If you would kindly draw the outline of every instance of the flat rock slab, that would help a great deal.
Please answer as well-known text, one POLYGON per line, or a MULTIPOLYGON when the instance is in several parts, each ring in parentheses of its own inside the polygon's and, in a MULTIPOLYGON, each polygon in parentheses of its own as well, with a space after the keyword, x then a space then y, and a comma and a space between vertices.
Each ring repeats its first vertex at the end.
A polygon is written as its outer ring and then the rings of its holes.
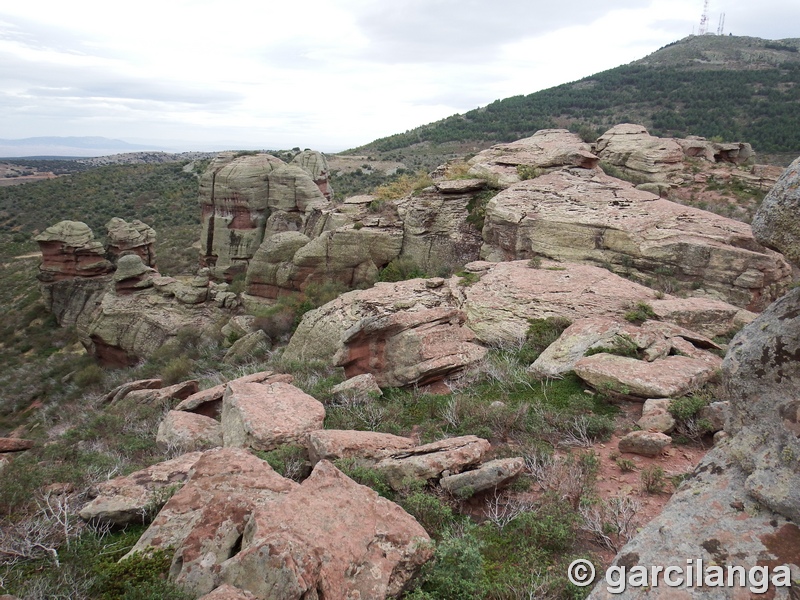
POLYGON ((321 461, 302 484, 288 493, 279 504, 255 510, 249 521, 242 540, 242 551, 221 565, 221 581, 249 591, 259 598, 281 598, 382 599, 399 595, 419 568, 431 558, 433 551, 429 537, 423 528, 399 506, 345 476, 328 461, 321 461))
POLYGON ((319 430, 308 434, 308 448, 311 461, 315 463, 323 459, 332 461, 341 458, 357 458, 371 462, 375 462, 396 452, 410 449, 414 447, 415 443, 413 439, 390 434, 368 431, 344 430, 319 430))
POLYGON ((443 472, 458 473, 473 465, 479 464, 485 454, 491 447, 489 441, 472 435, 449 438, 403 451, 394 453, 376 464, 375 468, 384 473, 390 486, 394 489, 401 489, 407 480, 426 480, 439 478, 443 472))
MULTIPOLYGON (((214 418, 218 418, 221 410, 223 397, 228 384, 227 382, 210 388, 196 392, 178 404, 174 410, 193 412, 214 418)), ((263 371, 235 379, 234 381, 245 383, 262 383, 269 379, 272 381, 282 381, 286 383, 292 383, 293 379, 292 375, 277 375, 272 371, 263 371)))
POLYGON ((219 422, 211 418, 198 414, 182 411, 173 410, 168 413, 159 425, 156 437, 156 443, 163 449, 178 448, 188 451, 209 449, 223 446, 222 430, 219 422))
POLYGON ((627 357, 601 353, 580 359, 574 366, 575 374, 598 390, 645 398, 670 397, 679 397, 701 386, 713 378, 722 360, 715 365, 706 361, 685 356, 671 356, 651 362, 647 362, 627 357))
POLYGON ((34 441, 17 438, 0 438, 0 453, 7 453, 24 451, 34 447, 35 443, 34 441))
POLYGON ((182 486, 188 477, 190 470, 201 456, 202 452, 192 452, 170 460, 157 464, 123 477, 119 477, 99 484, 91 492, 97 496, 80 510, 80 516, 83 520, 122 526, 133 523, 141 523, 151 510, 170 490, 182 486))
POLYGON ((136 390, 153 389, 159 389, 163 386, 162 379, 147 379, 130 382, 125 383, 113 389, 103 398, 102 403, 114 403, 122 399, 129 393, 136 390))
POLYGON ((140 389, 130 391, 122 398, 113 402, 120 402, 142 404, 148 404, 169 403, 174 400, 182 401, 198 391, 198 382, 194 380, 190 380, 169 386, 153 389, 140 389))
POLYGON ((627 434, 620 439, 618 445, 619 452, 636 454, 651 457, 659 456, 666 447, 670 445, 672 441, 671 437, 663 433, 647 431, 634 431, 627 434))
POLYGON ((468 497, 483 491, 500 488, 515 479, 522 471, 525 465, 521 457, 498 459, 487 462, 476 469, 453 475, 442 477, 440 484, 443 489, 458 497, 468 497))
POLYGON ((370 373, 363 374, 354 376, 331 388, 331 394, 340 394, 346 396, 370 396, 368 395, 382 396, 383 392, 379 386, 374 375, 370 373))
POLYGON ((225 447, 247 447, 257 450, 270 451, 284 444, 305 445, 307 435, 311 432, 322 428, 325 415, 325 408, 321 403, 298 388, 290 384, 280 382, 260 384, 233 381, 228 384, 223 400, 222 419, 223 439, 225 447))
POLYGON ((153 549, 174 548, 175 552, 169 578, 189 592, 197 596, 210 592, 221 583, 217 578, 220 564, 231 556, 244 532, 246 522, 256 507, 271 506, 281 497, 299 485, 277 474, 266 462, 239 448, 219 448, 204 452, 197 461, 185 486, 171 497, 128 555, 153 549))

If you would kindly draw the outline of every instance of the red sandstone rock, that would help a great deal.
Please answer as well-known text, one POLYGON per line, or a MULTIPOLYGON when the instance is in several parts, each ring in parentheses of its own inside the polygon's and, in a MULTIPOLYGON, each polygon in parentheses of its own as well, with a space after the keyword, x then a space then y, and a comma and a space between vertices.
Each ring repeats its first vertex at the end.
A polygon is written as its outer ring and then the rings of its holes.
POLYGON ((415 444, 413 439, 389 434, 369 431, 331 430, 319 430, 308 434, 308 446, 310 458, 313 464, 323 459, 332 461, 341 458, 357 458, 369 461, 376 461, 399 451, 411 449, 415 444))

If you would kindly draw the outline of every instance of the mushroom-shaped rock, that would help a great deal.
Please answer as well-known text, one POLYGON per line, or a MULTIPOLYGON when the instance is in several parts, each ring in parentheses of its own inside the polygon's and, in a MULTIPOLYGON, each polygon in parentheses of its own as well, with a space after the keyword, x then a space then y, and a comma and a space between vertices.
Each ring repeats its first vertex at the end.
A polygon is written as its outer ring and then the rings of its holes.
POLYGON ((95 239, 92 230, 83 222, 64 220, 50 227, 33 239, 39 244, 43 261, 40 267, 40 279, 46 283, 76 277, 95 277, 108 274, 113 270, 113 266, 105 257, 103 245, 95 239))

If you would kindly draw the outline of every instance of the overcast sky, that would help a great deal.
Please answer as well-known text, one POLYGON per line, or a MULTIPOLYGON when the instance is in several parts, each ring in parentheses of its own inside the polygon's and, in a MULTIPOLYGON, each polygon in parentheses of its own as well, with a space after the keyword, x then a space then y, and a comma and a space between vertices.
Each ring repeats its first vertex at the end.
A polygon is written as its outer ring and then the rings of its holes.
MULTIPOLYGON (((100 136, 188 149, 309 147, 325 151, 342 150, 483 105, 500 98, 537 91, 631 62, 698 30, 704 0, 305 0, 295 3, 284 0, 138 0, 124 3, 105 0, 28 0, 0 5, 0 138, 43 136, 100 136)), ((725 13, 725 33, 777 39, 800 36, 800 2, 793 0, 709 0, 709 30, 716 31, 721 13, 725 13)))

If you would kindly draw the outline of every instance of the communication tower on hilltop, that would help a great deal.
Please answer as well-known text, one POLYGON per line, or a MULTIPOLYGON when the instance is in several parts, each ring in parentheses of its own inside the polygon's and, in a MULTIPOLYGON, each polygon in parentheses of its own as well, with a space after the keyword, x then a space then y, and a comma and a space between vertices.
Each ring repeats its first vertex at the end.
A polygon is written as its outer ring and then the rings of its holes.
POLYGON ((725 13, 721 13, 719 23, 717 31, 717 35, 723 35, 724 31, 724 29, 725 13))
POLYGON ((699 35, 705 35, 708 30, 708 14, 709 0, 704 0, 704 8, 700 23, 699 35))

